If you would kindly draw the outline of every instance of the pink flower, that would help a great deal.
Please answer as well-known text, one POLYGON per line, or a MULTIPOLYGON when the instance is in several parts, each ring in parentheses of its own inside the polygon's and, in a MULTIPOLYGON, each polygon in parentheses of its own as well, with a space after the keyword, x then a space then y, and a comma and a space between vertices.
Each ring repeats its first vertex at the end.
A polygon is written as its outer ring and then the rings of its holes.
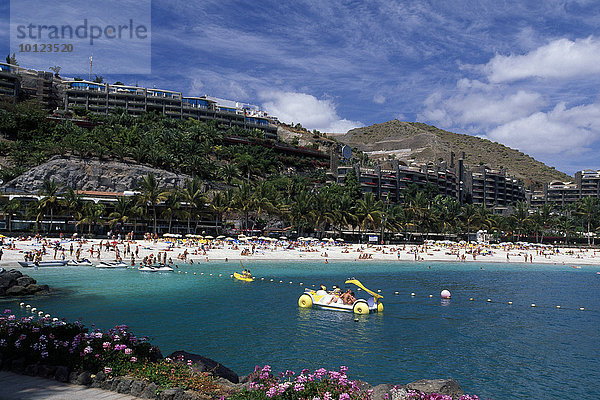
POLYGON ((296 383, 293 388, 294 391, 298 392, 304 390, 305 387, 304 386, 302 383, 296 383))
POLYGON ((132 353, 132 349, 129 348, 125 348, 124 352, 127 356, 128 355, 132 353))
POLYGON ((130 361, 134 363, 137 362, 137 358, 135 357, 131 357, 130 361))
POLYGON ((108 367, 105 367, 104 369, 104 373, 106 374, 110 374, 112 372, 112 368, 108 367))
POLYGON ((103 344, 103 348, 105 349, 109 349, 111 345, 111 343, 109 342, 104 342, 103 344))

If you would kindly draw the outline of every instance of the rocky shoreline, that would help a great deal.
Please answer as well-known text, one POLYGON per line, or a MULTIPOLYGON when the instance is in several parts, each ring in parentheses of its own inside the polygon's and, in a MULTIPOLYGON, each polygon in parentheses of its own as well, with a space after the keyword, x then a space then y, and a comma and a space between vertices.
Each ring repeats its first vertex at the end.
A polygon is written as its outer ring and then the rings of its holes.
MULTIPOLYGON (((51 379, 61 382, 102 389, 146 399, 167 400, 213 400, 225 398, 250 387, 250 383, 257 378, 256 372, 240 377, 230 369, 211 359, 183 351, 176 351, 167 357, 175 361, 191 363, 191 367, 197 372, 207 372, 213 375, 219 389, 209 393, 203 393, 191 390, 184 390, 180 388, 162 388, 154 383, 136 379, 127 376, 111 377, 102 371, 93 374, 88 371, 69 371, 68 367, 39 364, 25 365, 25 359, 4 360, 0 351, 0 368, 14 373, 51 379)), ((372 390, 371 400, 407 400, 408 390, 416 390, 426 394, 437 393, 457 399, 465 393, 455 379, 436 379, 434 380, 420 380, 403 385, 382 384, 375 386, 362 382, 362 391, 372 390)))
POLYGON ((16 297, 48 293, 49 289, 48 285, 38 285, 36 280, 26 275, 15 269, 0 271, 0 297, 16 297))

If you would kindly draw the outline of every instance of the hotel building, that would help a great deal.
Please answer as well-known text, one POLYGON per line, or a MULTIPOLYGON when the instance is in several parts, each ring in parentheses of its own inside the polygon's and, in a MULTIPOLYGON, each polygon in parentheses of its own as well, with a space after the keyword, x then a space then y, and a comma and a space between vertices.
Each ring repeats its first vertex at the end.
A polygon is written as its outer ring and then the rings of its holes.
POLYGON ((264 132, 266 138, 277 140, 276 118, 269 115, 254 105, 206 96, 194 97, 186 97, 180 92, 161 89, 99 83, 89 81, 58 78, 49 72, 30 70, 0 62, 0 97, 14 101, 35 98, 51 109, 61 109, 68 112, 83 110, 97 114, 108 114, 113 111, 122 110, 131 115, 138 116, 147 112, 157 112, 171 118, 191 118, 206 122, 214 121, 221 127, 238 127, 246 129, 257 129, 264 132))

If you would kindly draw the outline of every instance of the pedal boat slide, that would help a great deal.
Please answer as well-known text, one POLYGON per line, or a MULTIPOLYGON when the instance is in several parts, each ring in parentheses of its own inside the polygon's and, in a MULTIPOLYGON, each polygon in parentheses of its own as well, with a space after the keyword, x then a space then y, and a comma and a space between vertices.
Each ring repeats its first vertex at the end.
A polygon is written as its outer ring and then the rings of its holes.
POLYGON ((343 304, 341 301, 328 304, 332 299, 333 295, 323 290, 319 290, 305 289, 305 291, 300 297, 298 301, 298 305, 303 308, 318 308, 335 311, 350 312, 357 314, 368 314, 372 312, 383 312, 383 305, 380 300, 382 296, 366 288, 361 282, 356 279, 350 279, 345 281, 346 284, 353 284, 360 288, 372 296, 367 299, 358 299, 352 304, 343 304))

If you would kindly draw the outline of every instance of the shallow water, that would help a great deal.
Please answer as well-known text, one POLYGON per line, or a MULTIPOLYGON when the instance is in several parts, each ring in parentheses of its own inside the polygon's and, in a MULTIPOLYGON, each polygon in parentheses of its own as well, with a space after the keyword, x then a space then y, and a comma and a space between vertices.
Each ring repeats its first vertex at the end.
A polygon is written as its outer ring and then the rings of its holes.
MULTIPOLYGON (((573 269, 568 266, 503 264, 336 262, 327 264, 312 262, 248 262, 244 264, 255 276, 266 278, 249 284, 231 279, 230 274, 240 269, 237 263, 214 262, 180 266, 181 274, 143 273, 136 270, 103 270, 81 267, 28 269, 24 271, 42 283, 63 290, 50 296, 28 300, 32 305, 52 315, 108 328, 125 323, 137 334, 150 336, 165 354, 182 349, 215 359, 242 375, 251 371, 256 364, 271 364, 275 370, 348 366, 350 377, 372 383, 403 383, 424 378, 454 377, 468 393, 478 394, 482 399, 549 398, 573 399, 600 398, 600 374, 597 363, 600 358, 600 275, 596 274, 600 267, 573 269), (344 278, 355 276, 372 290, 382 289, 385 312, 355 318, 353 314, 298 308, 297 301, 305 286, 343 284, 344 278), (449 289, 453 295, 450 301, 440 300, 441 289, 449 289)), ((16 309, 18 302, 13 300, 0 303, 5 307, 16 309)))

